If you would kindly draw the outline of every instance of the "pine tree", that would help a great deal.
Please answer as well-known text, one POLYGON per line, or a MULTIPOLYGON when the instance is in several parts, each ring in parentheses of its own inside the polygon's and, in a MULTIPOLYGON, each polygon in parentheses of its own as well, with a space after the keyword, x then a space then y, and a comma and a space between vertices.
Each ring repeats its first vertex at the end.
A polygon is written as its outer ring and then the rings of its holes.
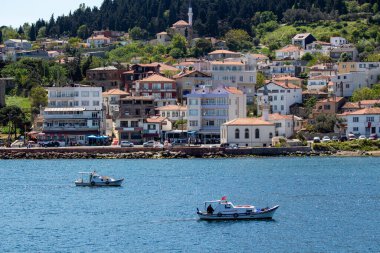
POLYGON ((29 37, 30 41, 36 41, 36 31, 35 26, 33 23, 32 25, 29 32, 29 37))

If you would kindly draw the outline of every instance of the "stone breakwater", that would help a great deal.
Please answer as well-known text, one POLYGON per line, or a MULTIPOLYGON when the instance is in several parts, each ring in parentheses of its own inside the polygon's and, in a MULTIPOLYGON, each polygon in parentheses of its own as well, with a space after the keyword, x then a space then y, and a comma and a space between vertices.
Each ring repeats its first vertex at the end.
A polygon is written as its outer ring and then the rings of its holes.
MULTIPOLYGON (((80 148, 60 148, 16 149, 0 149, 0 159, 178 159, 201 158, 222 158, 245 157, 272 156, 314 156, 337 155, 337 152, 326 151, 324 152, 317 152, 313 151, 308 147, 280 148, 249 148, 235 149, 213 148, 186 147, 176 148, 168 150, 157 149, 129 148, 110 148, 106 147, 102 148, 89 148, 84 147, 80 148)), ((354 156, 352 153, 347 156, 354 156)))

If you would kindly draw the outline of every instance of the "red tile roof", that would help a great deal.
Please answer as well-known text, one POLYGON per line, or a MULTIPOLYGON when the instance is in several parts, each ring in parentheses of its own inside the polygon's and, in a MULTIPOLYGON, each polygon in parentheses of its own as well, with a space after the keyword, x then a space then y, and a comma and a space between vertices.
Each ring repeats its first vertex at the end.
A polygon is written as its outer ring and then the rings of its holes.
POLYGON ((222 54, 233 54, 240 55, 240 53, 227 50, 216 50, 214 51, 209 53, 209 55, 222 54))
POLYGON ((283 88, 288 89, 301 89, 300 87, 291 83, 286 84, 285 82, 271 81, 270 82, 266 84, 266 85, 270 83, 276 84, 277 85, 283 88))
POLYGON ((274 124, 270 122, 262 120, 263 119, 257 118, 239 118, 235 119, 225 123, 224 125, 231 126, 246 126, 250 125, 259 126, 274 126, 274 124))
POLYGON ((158 107, 157 110, 162 111, 186 111, 187 109, 187 107, 186 106, 170 105, 165 105, 167 106, 158 107))
POLYGON ((189 26, 189 23, 183 20, 181 20, 177 21, 177 22, 173 24, 173 27, 180 26, 189 26))
POLYGON ((146 122, 149 123, 160 123, 166 120, 168 118, 164 117, 154 116, 156 117, 151 117, 146 119, 146 122))
POLYGON ((225 91, 226 89, 229 93, 234 94, 241 95, 244 93, 240 90, 239 90, 235 87, 225 87, 225 91))
POLYGON ((119 89, 112 89, 108 91, 102 93, 103 96, 112 95, 128 95, 130 94, 126 92, 119 89))
POLYGON ((156 74, 152 75, 146 78, 139 81, 140 82, 176 82, 172 79, 170 79, 160 75, 156 74))
POLYGON ((347 115, 375 115, 373 114, 377 115, 380 114, 380 108, 378 107, 374 107, 376 108, 367 108, 359 110, 353 112, 345 113, 347 115))

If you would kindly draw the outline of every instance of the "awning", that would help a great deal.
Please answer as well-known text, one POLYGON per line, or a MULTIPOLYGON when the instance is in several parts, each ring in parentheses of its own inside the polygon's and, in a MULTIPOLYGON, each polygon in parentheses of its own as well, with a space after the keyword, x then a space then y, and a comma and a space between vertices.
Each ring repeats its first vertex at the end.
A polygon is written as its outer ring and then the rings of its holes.
POLYGON ((70 112, 85 111, 85 108, 45 108, 44 111, 47 112, 70 112))

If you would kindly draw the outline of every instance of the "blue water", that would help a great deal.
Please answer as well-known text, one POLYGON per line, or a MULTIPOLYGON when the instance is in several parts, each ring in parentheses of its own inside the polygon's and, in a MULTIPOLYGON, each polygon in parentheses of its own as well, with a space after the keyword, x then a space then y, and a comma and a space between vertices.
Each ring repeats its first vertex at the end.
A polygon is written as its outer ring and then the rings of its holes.
POLYGON ((264 159, 174 160, 98 160, 0 161, 0 252, 218 252, 380 252, 380 158, 269 158, 264 159), (238 221, 210 222, 197 220, 195 210, 206 200, 217 199, 225 195, 236 204, 253 204, 257 206, 280 205, 273 221, 238 221), (87 171, 95 169, 107 175, 127 178, 122 188, 76 188, 73 183, 79 171, 87 171))

